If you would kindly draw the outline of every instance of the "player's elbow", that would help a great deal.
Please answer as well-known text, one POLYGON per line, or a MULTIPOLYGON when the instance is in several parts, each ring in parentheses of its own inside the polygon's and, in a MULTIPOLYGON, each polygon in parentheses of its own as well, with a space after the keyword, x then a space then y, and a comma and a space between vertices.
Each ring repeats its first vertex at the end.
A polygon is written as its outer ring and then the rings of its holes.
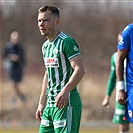
POLYGON ((80 72, 80 76, 83 77, 85 74, 85 68, 82 68, 80 72))

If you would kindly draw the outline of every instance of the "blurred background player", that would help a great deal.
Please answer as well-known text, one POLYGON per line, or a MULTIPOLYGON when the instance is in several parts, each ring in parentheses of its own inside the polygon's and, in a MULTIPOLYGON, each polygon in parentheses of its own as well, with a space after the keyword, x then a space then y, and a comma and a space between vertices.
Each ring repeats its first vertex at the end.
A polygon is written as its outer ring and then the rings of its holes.
MULTIPOLYGON (((104 107, 109 108, 109 101, 112 93, 115 87, 116 83, 116 66, 117 52, 113 53, 113 54, 111 58, 111 68, 109 77, 107 85, 106 94, 104 99, 102 103, 102 104, 104 107)), ((123 120, 125 111, 125 106, 122 105, 118 103, 118 92, 116 89, 116 99, 115 112, 113 117, 112 122, 115 123, 119 124, 119 133, 129 133, 129 122, 127 120, 123 120)), ((118 41, 119 42, 121 38, 121 31, 118 35, 117 39, 118 41)), ((124 65, 125 64, 124 68, 125 66, 126 68, 126 60, 125 61, 124 65)))
POLYGON ((13 31, 10 36, 10 40, 6 45, 4 49, 3 57, 4 61, 4 68, 7 76, 10 81, 11 81, 13 90, 14 90, 14 95, 12 99, 12 103, 15 104, 17 102, 17 98, 19 98, 23 103, 26 100, 24 95, 21 91, 19 86, 19 82, 20 83, 22 79, 24 66, 25 62, 25 53, 20 42, 20 35, 18 31, 13 31))

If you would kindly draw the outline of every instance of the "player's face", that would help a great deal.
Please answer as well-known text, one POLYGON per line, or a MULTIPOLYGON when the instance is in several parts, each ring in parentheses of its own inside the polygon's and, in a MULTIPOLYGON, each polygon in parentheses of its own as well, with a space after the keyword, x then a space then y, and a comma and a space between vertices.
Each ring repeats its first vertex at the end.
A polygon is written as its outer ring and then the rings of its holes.
POLYGON ((10 41, 15 45, 19 43, 19 39, 20 39, 19 33, 15 32, 13 32, 10 37, 10 41))
POLYGON ((54 18, 50 11, 45 11, 47 12, 39 13, 38 16, 38 25, 41 35, 45 36, 49 38, 52 38, 50 37, 54 36, 57 26, 56 25, 56 18, 54 18))

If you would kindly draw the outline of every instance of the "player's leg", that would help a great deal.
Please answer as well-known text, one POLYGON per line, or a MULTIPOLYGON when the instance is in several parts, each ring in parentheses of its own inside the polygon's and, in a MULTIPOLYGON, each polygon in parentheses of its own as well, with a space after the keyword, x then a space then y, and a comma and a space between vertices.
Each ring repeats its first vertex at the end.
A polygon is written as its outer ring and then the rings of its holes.
POLYGON ((52 120, 50 110, 52 110, 48 107, 45 107, 45 109, 43 111, 42 119, 40 125, 39 133, 54 133, 54 128, 52 120))
POLYGON ((55 133, 67 133, 67 106, 61 109, 59 109, 55 107, 53 110, 53 115, 52 113, 53 121, 54 129, 55 133))
POLYGON ((76 105, 74 106, 68 106, 62 109, 59 109, 55 108, 54 112, 56 112, 52 115, 56 116, 54 118, 54 122, 53 122, 55 133, 78 133, 79 131, 81 117, 81 113, 82 107, 80 105, 76 105))
POLYGON ((26 100, 26 97, 24 95, 21 91, 19 86, 19 82, 15 81, 13 81, 13 87, 15 95, 15 97, 21 98, 19 99, 23 102, 27 101, 26 100))
POLYGON ((82 105, 81 100, 79 94, 73 94, 73 96, 69 99, 71 99, 70 101, 71 105, 66 106, 65 108, 59 109, 55 108, 54 121, 54 125, 55 133, 78 133, 79 131, 81 116, 82 109, 82 105))
POLYGON ((124 118, 125 110, 126 109, 125 106, 122 105, 117 102, 116 101, 115 111, 112 122, 115 123, 119 124, 119 133, 128 133, 129 131, 129 122, 128 121, 123 119, 124 118))
POLYGON ((133 86, 127 85, 127 90, 128 100, 126 106, 125 116, 128 121, 133 123, 133 86))
POLYGON ((18 86, 16 81, 12 80, 11 79, 11 84, 13 92, 13 95, 11 101, 12 105, 16 105, 17 103, 17 99, 19 96, 18 86))
POLYGON ((72 121, 71 124, 69 121, 69 115, 68 118, 68 123, 69 125, 70 123, 70 128, 68 125, 68 130, 69 128, 68 133, 78 133, 79 132, 80 124, 81 117, 82 107, 81 105, 74 105, 72 108, 72 119, 71 117, 72 121))
POLYGON ((119 124, 119 133, 129 133, 129 123, 125 123, 127 124, 119 124))
POLYGON ((20 97, 19 85, 17 85, 19 84, 15 81, 12 82, 13 86, 13 89, 16 97, 20 97))
POLYGON ((26 100, 25 99, 24 95, 21 91, 19 85, 20 81, 21 83, 22 77, 22 72, 20 68, 19 67, 17 68, 12 68, 12 72, 10 74, 10 79, 12 82, 12 84, 14 92, 15 97, 21 98, 19 99, 22 101, 26 100))

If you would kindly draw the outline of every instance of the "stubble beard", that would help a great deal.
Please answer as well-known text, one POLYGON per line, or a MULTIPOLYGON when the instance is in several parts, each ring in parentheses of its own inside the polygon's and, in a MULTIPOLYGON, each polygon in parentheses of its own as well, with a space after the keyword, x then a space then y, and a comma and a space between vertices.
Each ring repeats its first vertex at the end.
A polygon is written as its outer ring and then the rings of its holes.
POLYGON ((41 35, 46 37, 47 35, 47 33, 42 33, 41 31, 41 35))

